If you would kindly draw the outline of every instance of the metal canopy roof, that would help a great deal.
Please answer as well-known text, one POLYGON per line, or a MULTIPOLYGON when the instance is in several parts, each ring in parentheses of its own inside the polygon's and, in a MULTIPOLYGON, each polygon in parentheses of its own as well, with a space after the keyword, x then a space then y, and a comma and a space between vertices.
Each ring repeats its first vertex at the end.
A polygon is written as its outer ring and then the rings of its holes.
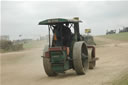
POLYGON ((58 18, 52 18, 54 19, 49 19, 39 22, 39 25, 50 25, 60 23, 74 23, 83 22, 77 19, 70 19, 58 18))

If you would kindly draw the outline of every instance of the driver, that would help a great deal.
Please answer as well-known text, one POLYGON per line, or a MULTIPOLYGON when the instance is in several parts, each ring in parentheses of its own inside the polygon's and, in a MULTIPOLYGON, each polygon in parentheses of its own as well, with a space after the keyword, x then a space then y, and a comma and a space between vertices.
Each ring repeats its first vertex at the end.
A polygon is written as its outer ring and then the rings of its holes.
POLYGON ((71 31, 69 27, 69 23, 65 23, 65 25, 63 24, 62 32, 63 34, 62 33, 63 39, 63 45, 66 46, 70 47, 71 34, 71 31))

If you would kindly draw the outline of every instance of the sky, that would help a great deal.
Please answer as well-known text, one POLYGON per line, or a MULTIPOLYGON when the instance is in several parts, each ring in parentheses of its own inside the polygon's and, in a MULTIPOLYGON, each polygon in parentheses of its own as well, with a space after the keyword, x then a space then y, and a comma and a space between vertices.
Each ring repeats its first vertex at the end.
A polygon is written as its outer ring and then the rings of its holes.
POLYGON ((11 40, 27 38, 33 38, 35 39, 41 37, 39 36, 44 36, 48 34, 48 31, 47 26, 38 25, 39 22, 46 19, 53 18, 64 18, 71 19, 74 17, 80 17, 78 18, 84 22, 80 23, 80 32, 81 34, 85 34, 84 31, 86 29, 91 29, 92 32, 91 35, 103 35, 105 34, 107 29, 109 30, 116 29, 118 33, 118 30, 128 26, 128 1, 60 1, 62 2, 58 1, 1 1, 1 35, 9 35, 11 40), (19 35, 22 35, 20 38, 19 35))

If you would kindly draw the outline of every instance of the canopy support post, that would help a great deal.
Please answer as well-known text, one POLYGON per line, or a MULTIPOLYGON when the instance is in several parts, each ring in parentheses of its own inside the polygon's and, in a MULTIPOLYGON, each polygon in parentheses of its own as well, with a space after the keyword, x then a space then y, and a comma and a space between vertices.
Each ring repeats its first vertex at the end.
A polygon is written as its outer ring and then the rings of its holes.
POLYGON ((50 25, 48 25, 49 35, 49 49, 50 47, 50 25))

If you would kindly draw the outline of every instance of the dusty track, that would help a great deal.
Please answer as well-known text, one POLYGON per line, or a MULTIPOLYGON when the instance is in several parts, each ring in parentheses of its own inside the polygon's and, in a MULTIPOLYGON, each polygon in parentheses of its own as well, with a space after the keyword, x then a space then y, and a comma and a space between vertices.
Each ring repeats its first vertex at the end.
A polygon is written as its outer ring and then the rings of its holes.
MULTIPOLYGON (((123 43, 125 42, 114 43, 113 41, 106 40, 111 43, 97 47, 97 57, 101 58, 100 59, 97 63, 97 65, 95 69, 93 70, 88 70, 86 75, 79 76, 75 74, 76 73, 72 70, 67 71, 66 74, 60 75, 56 77, 47 77, 47 76, 44 71, 42 63, 42 60, 40 56, 42 55, 42 48, 40 48, 32 49, 28 51, 18 52, 14 52, 10 53, 2 54, 1 58, 2 62, 1 64, 2 66, 1 73, 2 71, 2 85, 86 85, 106 85, 110 84, 112 80, 117 78, 118 77, 123 73, 127 72, 128 70, 128 44, 127 42, 123 43)), ((105 40, 103 39, 99 38, 102 40, 105 40)))

